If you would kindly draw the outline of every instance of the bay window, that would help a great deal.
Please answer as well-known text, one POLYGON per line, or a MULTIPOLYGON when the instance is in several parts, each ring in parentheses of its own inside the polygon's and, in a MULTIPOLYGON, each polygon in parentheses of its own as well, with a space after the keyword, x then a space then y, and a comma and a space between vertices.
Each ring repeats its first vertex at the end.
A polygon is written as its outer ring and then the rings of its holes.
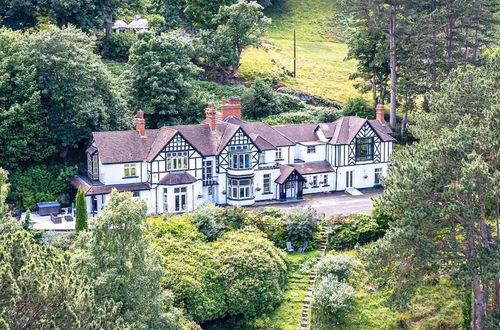
POLYGON ((179 170, 188 169, 188 153, 186 152, 171 152, 166 154, 167 171, 168 170, 179 170))
POLYGON ((229 179, 229 197, 232 199, 247 199, 253 197, 253 178, 245 178, 243 179, 229 179))

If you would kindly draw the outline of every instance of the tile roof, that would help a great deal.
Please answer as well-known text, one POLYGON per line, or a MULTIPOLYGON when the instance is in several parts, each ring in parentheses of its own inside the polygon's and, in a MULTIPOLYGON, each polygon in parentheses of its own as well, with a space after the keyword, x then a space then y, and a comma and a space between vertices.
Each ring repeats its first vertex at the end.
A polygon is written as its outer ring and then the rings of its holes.
POLYGON ((281 184, 285 183, 285 182, 291 174, 295 171, 294 167, 282 164, 280 164, 279 167, 280 171, 280 175, 275 181, 276 183, 281 184))
POLYGON ((275 126, 273 127, 289 139, 295 143, 306 142, 320 141, 315 132, 315 131, 319 124, 294 124, 292 125, 275 126))
POLYGON ((128 23, 128 28, 131 29, 148 29, 148 20, 143 18, 138 18, 140 19, 136 19, 129 24, 128 23))
POLYGON ((198 179, 193 176, 185 171, 181 171, 183 172, 172 172, 165 175, 159 182, 160 185, 173 185, 186 184, 190 184, 196 182, 198 179))
POLYGON ((334 170, 330 163, 326 161, 320 161, 316 162, 310 162, 297 164, 293 164, 289 165, 291 166, 297 170, 301 175, 314 174, 320 173, 333 172, 334 170))
MULTIPOLYGON (((396 141, 390 134, 390 129, 376 120, 369 120, 356 117, 342 117, 332 123, 287 125, 274 127, 262 122, 247 122, 232 116, 216 125, 216 130, 212 132, 209 125, 205 123, 194 125, 171 126, 146 130, 146 136, 142 138, 136 130, 123 131, 93 132, 94 143, 99 152, 102 164, 133 162, 152 161, 162 149, 177 133, 181 135, 203 156, 209 156, 218 155, 224 148, 240 127, 250 138, 260 150, 272 150, 282 146, 290 146, 296 143, 309 142, 321 142, 316 133, 316 129, 321 129, 331 144, 349 144, 364 124, 368 122, 383 141, 396 141)), ((87 150, 92 151, 92 147, 87 150)))
POLYGON ((80 176, 75 176, 70 179, 70 183, 76 188, 81 188, 86 195, 94 195, 109 194, 112 189, 116 189, 120 192, 127 191, 138 191, 151 189, 148 183, 139 183, 121 184, 111 185, 95 184, 91 183, 82 177, 80 176))

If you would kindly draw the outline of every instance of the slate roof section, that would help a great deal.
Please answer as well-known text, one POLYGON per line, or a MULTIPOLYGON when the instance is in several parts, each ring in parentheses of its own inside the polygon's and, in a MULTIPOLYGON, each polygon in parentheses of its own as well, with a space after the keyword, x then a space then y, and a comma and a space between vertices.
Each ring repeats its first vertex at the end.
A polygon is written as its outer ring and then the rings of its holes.
POLYGON ((140 19, 136 19, 129 24, 128 23, 128 28, 131 29, 141 30, 148 29, 149 25, 148 24, 148 20, 143 18, 138 18, 140 19))
POLYGON ((183 172, 172 172, 165 175, 159 182, 160 185, 171 185, 190 184, 196 182, 198 179, 193 176, 185 171, 181 171, 183 172))
POLYGON ((279 184, 284 184, 285 182, 291 174, 295 171, 294 167, 286 165, 280 164, 279 166, 280 172, 280 176, 274 181, 279 184))
POLYGON ((285 136, 290 140, 296 143, 307 142, 320 142, 318 137, 315 132, 315 131, 319 124, 294 124, 292 125, 274 126, 274 128, 285 136))
POLYGON ((312 162, 296 164, 289 165, 291 166, 298 171, 301 175, 316 174, 322 173, 333 172, 334 170, 330 163, 326 161, 321 161, 317 162, 312 162))
POLYGON ((121 20, 116 20, 113 25, 112 28, 113 30, 118 29, 126 29, 128 28, 128 24, 125 21, 121 20))
POLYGON ((289 146, 294 145, 294 142, 287 137, 274 127, 271 126, 266 123, 262 122, 248 122, 232 116, 228 117, 225 121, 239 126, 249 135, 252 140, 257 146, 260 150, 272 150, 277 148, 275 147, 289 146))
POLYGON ((109 194, 112 189, 116 189, 120 192, 127 191, 136 191, 149 190, 151 186, 147 183, 140 183, 120 184, 112 185, 94 184, 89 182, 80 176, 75 176, 70 179, 70 183, 77 189, 79 188, 82 189, 85 195, 96 195, 109 194))

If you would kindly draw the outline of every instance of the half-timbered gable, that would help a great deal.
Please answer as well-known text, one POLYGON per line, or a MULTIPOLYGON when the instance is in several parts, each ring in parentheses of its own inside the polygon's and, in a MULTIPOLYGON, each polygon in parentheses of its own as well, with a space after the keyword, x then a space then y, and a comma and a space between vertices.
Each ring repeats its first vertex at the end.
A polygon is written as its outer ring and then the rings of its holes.
POLYGON ((166 173, 176 171, 185 171, 197 178, 201 178, 202 174, 202 157, 198 151, 179 133, 176 133, 153 159, 149 164, 148 177, 151 183, 158 183, 166 173))
POLYGON ((253 169, 258 165, 259 157, 259 150, 255 145, 247 134, 239 127, 226 145, 222 150, 218 156, 218 165, 217 163, 218 172, 225 171, 229 169, 253 169))

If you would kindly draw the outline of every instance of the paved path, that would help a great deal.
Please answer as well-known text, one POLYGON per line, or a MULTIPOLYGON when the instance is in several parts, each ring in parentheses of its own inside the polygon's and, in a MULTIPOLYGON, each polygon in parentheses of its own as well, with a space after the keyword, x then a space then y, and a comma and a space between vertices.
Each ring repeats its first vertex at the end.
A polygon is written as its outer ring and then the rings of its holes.
POLYGON ((279 203, 259 204, 255 205, 258 207, 275 207, 286 211, 290 211, 298 207, 306 207, 311 206, 320 214, 325 214, 325 218, 336 215, 348 215, 356 213, 366 213, 371 211, 373 207, 372 199, 378 196, 382 193, 383 189, 371 189, 367 190, 362 190, 363 196, 353 196, 343 192, 327 193, 305 195, 303 200, 296 202, 279 203))

